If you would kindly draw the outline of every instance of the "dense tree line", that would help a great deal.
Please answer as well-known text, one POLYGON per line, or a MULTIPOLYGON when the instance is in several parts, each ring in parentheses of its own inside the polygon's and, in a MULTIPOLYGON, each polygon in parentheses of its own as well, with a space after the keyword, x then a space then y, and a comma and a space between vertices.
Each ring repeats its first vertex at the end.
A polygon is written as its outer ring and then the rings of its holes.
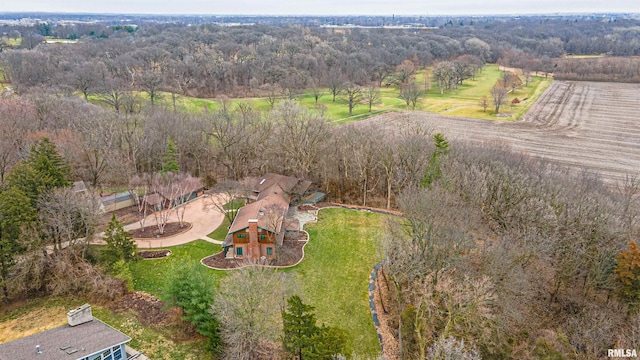
MULTIPOLYGON (((361 85, 390 80, 395 68, 405 60, 411 60, 418 69, 436 62, 453 61, 463 55, 473 56, 481 62, 495 62, 504 57, 504 52, 520 52, 529 63, 525 70, 552 72, 558 58, 568 53, 585 54, 637 55, 638 49, 633 20, 619 19, 612 21, 581 19, 574 22, 552 18, 482 19, 465 26, 446 26, 428 31, 353 28, 341 29, 305 27, 297 25, 277 26, 260 25, 231 27, 212 25, 155 24, 147 23, 135 28, 112 26, 100 37, 92 30, 82 30, 86 34, 78 44, 38 44, 25 34, 51 32, 42 24, 35 24, 31 32, 7 29, 7 36, 20 37, 28 50, 5 50, 2 57, 4 76, 21 93, 35 87, 47 88, 58 93, 80 92, 84 97, 95 96, 118 111, 129 111, 135 109, 133 90, 145 92, 153 106, 162 92, 202 97, 225 96, 267 96, 275 90, 280 96, 291 96, 311 87, 328 87, 336 81, 361 85), (580 39, 587 39, 588 45, 579 45, 580 39)), ((467 70, 453 66, 452 74, 467 70)), ((456 81, 445 81, 446 86, 456 85, 456 81)))
POLYGON ((76 98, 42 95, 29 98, 14 97, 0 100, 0 122, 5 130, 0 143, 1 174, 8 174, 41 136, 48 136, 70 167, 71 177, 98 188, 127 187, 135 174, 160 172, 168 151, 173 151, 181 171, 202 178, 208 186, 227 180, 239 180, 247 176, 258 176, 269 171, 305 177, 315 181, 329 192, 330 198, 339 201, 391 207, 395 196, 403 187, 421 182, 421 173, 434 147, 423 137, 429 133, 418 128, 395 135, 384 135, 376 131, 353 126, 332 127, 317 113, 288 100, 277 103, 273 110, 263 113, 254 110, 247 104, 225 106, 220 110, 199 114, 182 114, 160 109, 132 114, 119 114, 76 98), (174 146, 167 147, 169 139, 174 146))
MULTIPOLYGON (((6 180, 0 186, 0 287, 3 301, 28 295, 39 294, 62 295, 76 294, 111 299, 125 292, 125 285, 121 280, 115 279, 87 261, 87 247, 95 234, 101 213, 99 200, 94 193, 74 191, 70 186, 71 172, 68 163, 58 152, 53 142, 44 137, 31 146, 26 157, 17 161, 6 180)), ((135 244, 120 231, 118 249, 110 258, 112 264, 118 260, 130 260, 134 253, 135 244), (128 249, 121 245, 130 245, 128 249)), ((107 233, 107 240, 112 236, 107 233)), ((108 246, 107 254, 112 247, 108 246)))
POLYGON ((635 83, 640 82, 640 60, 634 57, 600 57, 602 58, 567 59, 563 59, 557 63, 557 68, 554 69, 554 78, 560 80, 596 81, 619 82, 630 82, 635 83))
MULTIPOLYGON (((426 354, 442 348, 444 339, 463 340, 462 350, 469 354, 481 354, 483 358, 521 358, 560 357, 596 359, 606 355, 606 348, 635 347, 639 320, 634 292, 629 292, 637 278, 637 246, 627 245, 640 234, 637 218, 638 179, 630 179, 615 190, 603 185, 596 175, 587 173, 568 173, 565 169, 498 148, 469 146, 454 143, 441 164, 441 176, 431 187, 407 189, 399 196, 398 203, 406 218, 390 226, 386 248, 385 277, 393 294, 391 301, 395 321, 392 325, 401 344, 401 359, 428 358, 426 354)), ((461 350, 449 345, 449 354, 461 350)))

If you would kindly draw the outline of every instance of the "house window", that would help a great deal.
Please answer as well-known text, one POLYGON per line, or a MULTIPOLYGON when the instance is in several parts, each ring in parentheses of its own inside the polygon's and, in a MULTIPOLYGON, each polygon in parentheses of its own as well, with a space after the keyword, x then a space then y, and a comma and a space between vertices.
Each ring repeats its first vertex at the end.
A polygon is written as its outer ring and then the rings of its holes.
POLYGON ((246 238, 246 234, 237 234, 237 238, 246 238))
POLYGON ((114 360, 121 360, 122 358, 122 351, 120 346, 115 346, 117 347, 113 347, 113 354, 114 360))
POLYGON ((111 353, 111 349, 108 349, 102 353, 102 359, 105 360, 111 360, 113 359, 111 353))
POLYGON ((268 247, 266 248, 267 256, 272 256, 273 254, 273 249, 272 247, 268 247))
POLYGON ((237 248, 236 249, 236 255, 238 256, 242 256, 243 254, 243 248, 239 247, 237 248))
POLYGON ((260 236, 260 240, 263 240, 267 237, 263 234, 261 235, 260 236))

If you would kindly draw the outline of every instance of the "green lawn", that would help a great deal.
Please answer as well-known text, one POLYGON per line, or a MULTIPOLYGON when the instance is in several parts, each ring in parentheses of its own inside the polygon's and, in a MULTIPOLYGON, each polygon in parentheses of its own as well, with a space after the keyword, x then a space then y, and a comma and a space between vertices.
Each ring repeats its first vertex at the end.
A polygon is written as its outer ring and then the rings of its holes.
MULTIPOLYGON (((486 64, 474 80, 466 80, 456 89, 440 94, 440 88, 431 82, 427 95, 418 100, 416 109, 445 115, 494 120, 498 119, 505 120, 495 116, 491 102, 490 90, 502 74, 497 64, 486 64), (490 106, 484 112, 479 100, 484 96, 488 96, 490 106)), ((322 94, 316 103, 314 96, 308 91, 296 97, 296 101, 313 111, 322 112, 333 125, 338 125, 360 120, 383 112, 407 109, 406 104, 399 96, 399 89, 395 86, 379 88, 380 94, 380 100, 372 106, 371 113, 365 99, 354 107, 352 116, 349 116, 347 103, 339 94, 333 102, 333 97, 328 89, 322 89, 322 94)), ((533 103, 551 83, 552 79, 533 76, 529 84, 509 94, 508 104, 502 105, 501 112, 511 114, 510 121, 522 117, 533 103), (528 98, 526 102, 511 106, 511 102, 516 96, 521 100, 528 98)), ((205 99, 176 95, 175 105, 178 110, 189 112, 213 111, 220 108, 223 103, 222 99, 205 99)), ((247 104, 255 111, 261 112, 270 110, 269 103, 263 98, 240 98, 224 100, 229 108, 234 109, 242 102, 247 104)), ((173 109, 173 100, 171 94, 166 92, 160 92, 155 106, 173 109)), ((423 70, 416 74, 416 83, 423 89, 424 79, 423 70)), ((148 102, 148 95, 143 92, 137 92, 141 99, 148 102)), ((100 102, 97 96, 91 95, 90 101, 96 103, 100 102)), ((284 101, 284 97, 276 101, 284 101)))
POLYGON ((229 220, 225 217, 224 218, 222 224, 215 230, 211 233, 207 235, 210 238, 216 240, 224 241, 225 238, 228 232, 228 231, 230 224, 229 220))
MULTIPOLYGON (((502 73, 496 64, 486 64, 474 80, 466 80, 456 89, 440 94, 440 88, 432 84, 426 96, 421 99, 418 108, 426 111, 445 115, 493 120, 497 119, 494 112, 490 93, 491 89, 502 73), (489 100, 489 105, 485 113, 480 105, 480 99, 485 95, 489 100)), ((516 90, 508 96, 508 104, 502 105, 500 112, 513 114, 510 120, 517 119, 524 115, 528 109, 550 84, 552 80, 534 76, 528 85, 516 90), (511 106, 511 100, 517 97, 521 100, 528 98, 527 102, 511 106)), ((418 74, 417 78, 421 79, 422 75, 418 74)))
MULTIPOLYGON (((373 356, 379 352, 379 346, 368 305, 368 280, 371 269, 380 259, 376 242, 382 230, 383 215, 372 213, 341 209, 328 209, 320 211, 320 221, 307 227, 312 239, 305 249, 305 259, 300 265, 287 270, 294 278, 299 291, 307 302, 316 307, 318 319, 328 325, 341 327, 350 334, 350 349, 361 355, 373 356)), ((151 293, 161 298, 173 265, 182 259, 198 262, 204 257, 220 251, 219 246, 200 240, 191 243, 170 248, 174 254, 165 259, 138 261, 130 265, 134 278, 134 289, 151 293)), ((212 277, 216 286, 225 273, 202 267, 202 271, 212 277)), ((222 224, 219 230, 225 234, 227 224, 222 224)), ((218 238, 215 232, 208 236, 218 238)))
POLYGON ((227 210, 234 209, 238 209, 246 204, 246 201, 247 200, 238 198, 239 199, 234 199, 227 203, 223 205, 223 209, 227 210))
POLYGON ((132 338, 129 344, 133 348, 142 352, 151 359, 158 360, 171 360, 175 359, 196 360, 215 359, 212 355, 206 348, 206 339, 200 337, 198 340, 184 341, 175 340, 174 337, 179 336, 180 330, 173 327, 155 327, 145 326, 136 321, 133 321, 131 316, 117 313, 105 308, 92 305, 92 314, 111 326, 121 331, 132 338))
POLYGON ((4 42, 8 45, 12 47, 17 47, 21 45, 22 39, 21 37, 17 38, 11 38, 7 36, 2 36, 1 38, 0 36, 0 40, 4 42))
MULTIPOLYGON (((168 258, 149 260, 140 260, 130 264, 130 268, 134 278, 134 289, 147 292, 155 295, 164 300, 163 293, 167 286, 173 266, 183 259, 186 259, 191 262, 200 263, 200 260, 205 257, 221 251, 221 247, 203 240, 197 240, 186 244, 167 248, 173 252, 168 258)), ((223 277, 223 272, 213 270, 202 266, 201 271, 212 278, 213 282, 217 285, 222 275, 223 277)))
POLYGON ((376 244, 382 231, 384 215, 343 209, 325 209, 319 213, 319 222, 307 227, 311 241, 305 248, 305 259, 299 266, 288 270, 295 278, 304 301, 316 307, 316 311, 319 321, 331 326, 341 327, 349 333, 351 349, 358 355, 374 356, 379 353, 379 345, 368 304, 368 282, 370 273, 373 267, 380 259, 376 244))
MULTIPOLYGON (((384 215, 343 209, 325 209, 320 212, 320 221, 307 227, 312 241, 305 247, 305 260, 296 267, 284 270, 292 275, 304 300, 315 307, 318 320, 326 325, 342 327, 350 334, 348 355, 353 351, 360 356, 374 357, 379 353, 379 346, 368 305, 368 280, 371 269, 380 259, 376 242, 382 231, 384 215)), ((126 314, 118 314, 99 306, 93 306, 93 313, 99 318, 133 338, 131 345, 143 351, 153 359, 208 359, 208 355, 204 349, 204 341, 181 342, 174 339, 179 329, 167 328, 156 328, 143 326, 126 314)), ((148 292, 162 299, 174 265, 183 260, 199 263, 202 258, 220 251, 220 246, 200 240, 171 248, 172 255, 164 259, 140 260, 130 264, 135 290, 148 292)), ((84 299, 60 299, 51 298, 35 300, 32 304, 26 304, 12 311, 0 311, 0 323, 21 317, 40 309, 50 308, 63 316, 65 311, 84 303, 84 299)), ((202 266, 200 271, 210 276, 215 287, 219 286, 219 280, 227 274, 223 271, 216 271, 202 266)), ((53 314, 46 318, 57 319, 53 314)))
MULTIPOLYGON (((491 104, 490 90, 501 75, 498 65, 492 64, 486 64, 474 80, 466 80, 456 89, 440 94, 440 89, 432 83, 426 95, 419 100, 416 109, 445 115, 493 120, 497 119, 493 111, 493 106, 489 106, 485 113, 480 105, 480 100, 483 96, 487 96, 491 104)), ((295 98, 303 106, 318 112, 318 107, 322 107, 329 121, 335 125, 343 124, 364 119, 381 112, 407 109, 405 102, 399 98, 399 91, 396 86, 380 88, 380 100, 372 108, 370 113, 368 105, 363 102, 359 103, 354 107, 352 117, 348 113, 348 106, 341 96, 337 96, 335 102, 328 89, 323 89, 323 94, 319 98, 317 104, 314 97, 309 91, 295 98)), ((534 76, 528 86, 520 88, 509 94, 508 104, 502 106, 501 113, 507 113, 512 114, 511 120, 519 119, 550 84, 552 80, 534 76), (528 98, 527 102, 512 106, 511 102, 516 96, 521 100, 528 98)), ((176 104, 179 109, 190 111, 212 110, 221 106, 221 99, 202 99, 179 96, 176 104)), ((269 105, 264 99, 254 98, 228 100, 228 106, 235 107, 241 101, 249 104, 255 110, 260 111, 269 110, 269 105)), ((172 106, 170 94, 163 94, 161 102, 162 106, 168 107, 172 106)), ((416 73, 416 83, 422 87, 424 83, 423 71, 416 73)))

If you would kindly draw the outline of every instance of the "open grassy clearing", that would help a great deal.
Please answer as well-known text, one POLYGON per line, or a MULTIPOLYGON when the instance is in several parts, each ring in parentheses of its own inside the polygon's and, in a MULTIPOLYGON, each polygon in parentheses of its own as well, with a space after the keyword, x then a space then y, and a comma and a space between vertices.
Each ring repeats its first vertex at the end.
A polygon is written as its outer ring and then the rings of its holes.
POLYGON ((12 38, 7 36, 2 36, 0 39, 2 41, 8 45, 12 47, 19 47, 22 42, 22 38, 20 37, 16 38, 12 38))
POLYGON ((568 54, 564 55, 564 58, 571 59, 577 59, 596 58, 603 58, 607 56, 606 54, 586 54, 588 55, 583 54, 579 55, 573 54, 568 54))
MULTIPOLYGON (((221 251, 221 247, 203 240, 197 240, 187 244, 166 248, 171 250, 172 254, 167 258, 148 260, 140 260, 130 264, 130 268, 134 278, 134 289, 150 293, 164 300, 164 292, 168 284, 173 267, 178 263, 185 259, 190 262, 199 263, 202 258, 221 251)), ((206 274, 207 277, 211 277, 212 281, 217 285, 223 272, 213 270, 202 266, 200 271, 206 274)))
MULTIPOLYGON (((418 108, 433 113, 452 116, 496 120, 490 90, 501 76, 502 72, 497 65, 490 64, 484 66, 481 72, 476 76, 475 80, 467 80, 456 89, 440 94, 440 88, 432 85, 426 96, 419 101, 418 108), (483 95, 489 99, 489 105, 485 113, 480 103, 483 95)), ((507 104, 502 105, 500 112, 512 114, 511 120, 520 118, 551 83, 551 79, 533 76, 528 85, 509 93, 507 104), (528 98, 526 102, 511 106, 511 101, 516 97, 521 100, 528 98)), ((421 79, 420 73, 416 79, 421 79)))
POLYGON ((2 343, 27 336, 63 325, 67 323, 66 312, 82 304, 81 300, 57 298, 52 298, 45 301, 40 299, 24 303, 20 303, 21 307, 3 309, 0 312, 0 343, 2 343))
POLYGON ((316 313, 319 321, 331 326, 337 326, 346 330, 350 336, 352 350, 359 355, 373 356, 379 353, 379 347, 368 304, 368 282, 371 269, 381 258, 376 243, 381 235, 384 216, 379 214, 342 209, 326 209, 319 212, 319 222, 307 227, 311 241, 305 248, 305 257, 302 263, 294 268, 288 270, 295 278, 304 301, 316 307, 316 313))
MULTIPOLYGON (((445 115, 483 119, 496 120, 491 102, 490 91, 496 81, 500 78, 502 73, 496 64, 487 64, 474 80, 466 80, 456 89, 440 94, 440 88, 431 83, 426 95, 419 100, 416 109, 445 115), (488 96, 490 105, 485 113, 481 107, 480 99, 484 96, 488 96)), ((323 113, 332 124, 337 125, 365 119, 383 112, 407 109, 406 104, 399 96, 399 89, 395 86, 379 88, 381 98, 372 106, 371 113, 365 99, 354 107, 352 116, 349 116, 347 102, 340 96, 336 96, 335 103, 329 89, 322 89, 322 94, 318 99, 317 103, 312 93, 308 91, 294 98, 296 101, 313 111, 323 113)), ((517 119, 523 116, 541 93, 550 85, 552 80, 541 77, 533 76, 527 87, 520 88, 509 94, 509 98, 506 104, 502 106, 501 113, 513 114, 510 119, 517 119), (521 100, 528 98, 526 102, 511 106, 511 100, 517 97, 521 100)), ((237 107, 238 103, 242 102, 248 104, 256 111, 267 111, 271 108, 265 98, 217 99, 205 99, 176 95, 175 105, 178 110, 190 112, 212 111, 221 108, 223 100, 232 109, 237 107)), ((160 93, 157 105, 169 109, 173 109, 173 100, 170 93, 160 93)), ((424 90, 424 71, 416 73, 416 83, 424 90)), ((148 101, 147 93, 139 92, 138 94, 144 101, 148 101)), ((92 97, 93 102, 97 101, 97 97, 92 97)), ((283 97, 278 101, 284 101, 283 97)))

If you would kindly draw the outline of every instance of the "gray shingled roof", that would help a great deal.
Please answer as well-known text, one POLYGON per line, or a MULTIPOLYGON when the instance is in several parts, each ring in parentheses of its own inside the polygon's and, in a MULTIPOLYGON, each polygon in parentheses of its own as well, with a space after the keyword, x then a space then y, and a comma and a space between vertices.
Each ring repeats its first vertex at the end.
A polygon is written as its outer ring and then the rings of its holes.
POLYGON ((77 360, 120 344, 128 342, 131 338, 107 325, 94 317, 92 321, 72 327, 65 325, 16 340, 0 344, 0 360, 77 360), (36 345, 40 345, 42 354, 36 354, 36 345), (68 355, 73 348, 78 351, 68 355), (60 349, 69 346, 64 350, 60 349))

